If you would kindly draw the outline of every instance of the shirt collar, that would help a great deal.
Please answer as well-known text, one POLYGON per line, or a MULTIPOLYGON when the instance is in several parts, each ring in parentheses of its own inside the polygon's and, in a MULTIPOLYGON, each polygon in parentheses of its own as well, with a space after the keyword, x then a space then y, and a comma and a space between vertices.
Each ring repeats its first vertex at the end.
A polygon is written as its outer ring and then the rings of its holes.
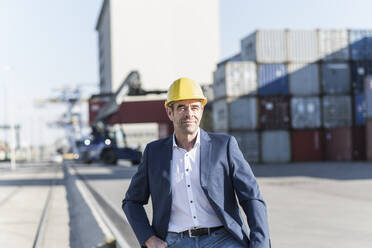
MULTIPOLYGON (((197 134, 196 141, 193 147, 194 148, 200 145, 200 128, 198 128, 197 134)), ((173 148, 180 148, 177 144, 176 142, 175 135, 174 133, 173 136, 173 148)))

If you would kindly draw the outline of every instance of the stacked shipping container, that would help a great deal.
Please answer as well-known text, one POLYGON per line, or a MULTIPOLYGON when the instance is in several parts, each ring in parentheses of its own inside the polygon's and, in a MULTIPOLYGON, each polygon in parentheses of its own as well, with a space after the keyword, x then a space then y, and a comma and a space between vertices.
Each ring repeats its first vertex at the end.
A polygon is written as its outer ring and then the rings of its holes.
POLYGON ((251 162, 276 162, 334 160, 362 160, 366 158, 365 131, 372 133, 365 125, 366 106, 363 86, 366 76, 372 73, 372 30, 259 30, 241 40, 241 53, 219 64, 214 74, 214 92, 216 100, 213 105, 215 131, 229 132, 235 136, 247 160, 251 162))

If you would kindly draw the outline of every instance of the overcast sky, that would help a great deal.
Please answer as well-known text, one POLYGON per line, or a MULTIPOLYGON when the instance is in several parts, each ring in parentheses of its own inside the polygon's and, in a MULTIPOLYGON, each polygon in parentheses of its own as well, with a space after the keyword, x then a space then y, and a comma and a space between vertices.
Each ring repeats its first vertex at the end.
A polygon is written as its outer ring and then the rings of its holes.
MULTIPOLYGON (((62 114, 63 108, 51 105, 43 109, 37 109, 33 107, 33 100, 51 97, 57 93, 52 90, 67 85, 84 84, 87 93, 95 92, 98 80, 98 69, 97 40, 95 26, 102 0, 63 0, 58 1, 38 0, 2 0, 0 10, 0 29, 2 34, 0 41, 0 124, 9 123, 13 113, 14 120, 22 125, 22 144, 51 143, 57 136, 62 134, 54 129, 48 129, 45 123, 53 121, 58 116, 62 114)), ((371 15, 372 1, 368 0, 301 0, 297 1, 289 0, 220 0, 220 51, 221 59, 232 55, 240 51, 240 39, 257 29, 282 29, 286 28, 297 29, 336 28, 365 28, 372 29, 372 19, 371 15)), ((4 138, 4 132, 0 130, 0 140, 4 138)))

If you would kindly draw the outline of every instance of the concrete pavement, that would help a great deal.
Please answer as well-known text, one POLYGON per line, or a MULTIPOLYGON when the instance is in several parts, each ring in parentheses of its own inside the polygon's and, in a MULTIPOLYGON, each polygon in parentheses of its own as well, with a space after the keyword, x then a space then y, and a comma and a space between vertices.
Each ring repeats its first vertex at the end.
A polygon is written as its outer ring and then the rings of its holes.
POLYGON ((32 247, 36 239, 43 211, 45 207, 49 191, 51 191, 51 196, 48 208, 46 212, 45 232, 41 232, 39 238, 39 247, 57 247, 69 247, 69 221, 67 209, 66 192, 61 182, 63 175, 61 168, 57 166, 50 166, 49 164, 29 165, 20 164, 15 172, 10 170, 8 164, 2 163, 0 165, 0 247, 14 248, 25 247, 32 247))

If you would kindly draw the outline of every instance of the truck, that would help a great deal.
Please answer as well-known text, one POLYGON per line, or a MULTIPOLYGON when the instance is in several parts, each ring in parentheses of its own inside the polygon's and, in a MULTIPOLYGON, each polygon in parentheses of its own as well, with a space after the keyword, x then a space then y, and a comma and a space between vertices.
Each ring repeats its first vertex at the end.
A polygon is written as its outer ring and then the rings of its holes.
POLYGON ((95 161, 101 161, 105 164, 115 165, 119 159, 123 159, 130 160, 133 165, 137 164, 141 161, 142 153, 138 148, 131 148, 127 146, 125 135, 122 129, 116 130, 108 126, 108 121, 110 117, 118 112, 120 104, 123 102, 123 97, 131 92, 138 93, 140 82, 140 77, 138 71, 131 71, 116 92, 110 96, 108 101, 101 107, 91 126, 91 134, 87 137, 76 141, 76 146, 79 153, 79 159, 86 163, 91 163, 95 161), (120 146, 118 140, 119 136, 124 142, 124 146, 120 146))

